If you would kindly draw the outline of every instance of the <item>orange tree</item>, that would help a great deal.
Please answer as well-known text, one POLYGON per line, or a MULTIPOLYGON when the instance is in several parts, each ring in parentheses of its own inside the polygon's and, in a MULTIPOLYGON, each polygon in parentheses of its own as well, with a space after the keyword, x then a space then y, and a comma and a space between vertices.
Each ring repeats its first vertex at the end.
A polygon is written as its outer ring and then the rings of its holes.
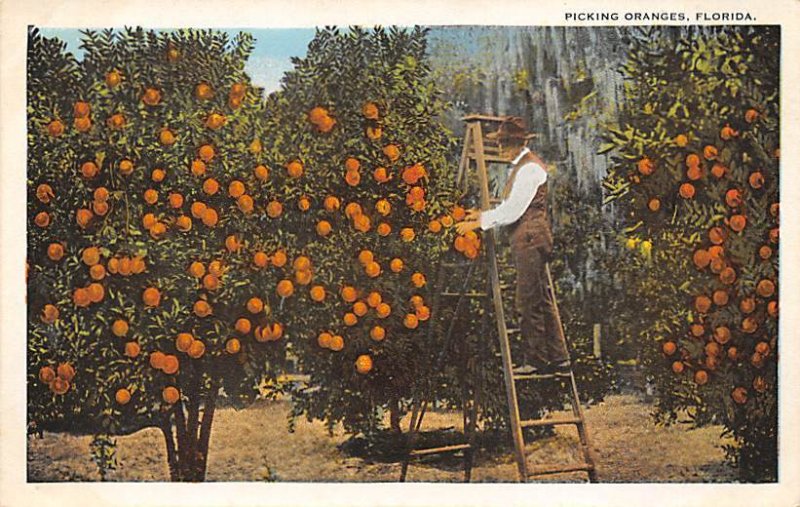
MULTIPOLYGON (((295 264, 282 268, 286 294, 276 287, 279 304, 293 307, 290 327, 298 331, 291 345, 302 371, 311 375, 311 388, 295 392, 294 414, 326 420, 329 426, 341 421, 349 432, 369 432, 379 427, 383 410, 391 411, 391 426, 398 431, 400 416, 406 409, 415 383, 431 375, 430 359, 442 346, 439 333, 429 333, 432 285, 439 258, 453 240, 453 216, 464 212, 454 207, 453 167, 447 160, 455 145, 437 117, 445 106, 430 81, 425 51, 425 30, 376 29, 370 31, 355 27, 343 32, 336 28, 319 29, 304 59, 294 59, 294 69, 284 76, 281 90, 267 98, 265 128, 275 179, 267 191, 268 199, 281 203, 283 213, 273 219, 280 225, 282 246, 296 256, 303 256, 307 269, 295 264)), ((475 258, 478 244, 475 237, 461 245, 475 258)))
POLYGON ((253 278, 255 269, 238 256, 243 233, 257 226, 268 237, 270 224, 262 207, 246 197, 259 172, 242 175, 244 169, 257 167, 261 155, 259 118, 263 115, 261 91, 251 86, 242 68, 254 42, 244 33, 229 41, 226 35, 209 31, 149 32, 128 29, 118 32, 83 32, 84 60, 77 62, 58 41, 42 38, 35 29, 29 34, 28 114, 28 328, 29 423, 38 429, 119 434, 150 426, 163 430, 172 480, 203 480, 215 404, 221 387, 232 401, 244 403, 256 397, 258 384, 284 357, 277 314, 268 312, 253 278))
POLYGON ((617 317, 627 323, 627 332, 640 342, 645 366, 659 386, 658 413, 662 421, 674 420, 679 410, 687 410, 697 424, 721 423, 737 443, 726 450, 738 465, 743 481, 773 481, 777 479, 778 204, 779 118, 778 82, 779 56, 779 31, 771 27, 733 27, 729 28, 676 31, 654 28, 631 34, 630 56, 623 70, 627 79, 624 127, 610 129, 605 151, 611 151, 614 163, 605 181, 609 199, 617 208, 626 249, 616 274, 625 289, 621 297, 629 302, 617 317))

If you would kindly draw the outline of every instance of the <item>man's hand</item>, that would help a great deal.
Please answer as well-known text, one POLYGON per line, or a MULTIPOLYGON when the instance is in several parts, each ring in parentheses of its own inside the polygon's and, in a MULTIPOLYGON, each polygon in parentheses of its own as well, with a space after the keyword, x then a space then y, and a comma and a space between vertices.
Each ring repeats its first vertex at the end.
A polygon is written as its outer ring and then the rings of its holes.
POLYGON ((465 220, 470 221, 480 221, 481 214, 481 210, 476 209, 472 209, 468 210, 465 217, 465 220))
POLYGON ((460 222, 455 225, 458 234, 462 235, 467 232, 475 230, 480 227, 480 220, 466 220, 461 222, 460 222))

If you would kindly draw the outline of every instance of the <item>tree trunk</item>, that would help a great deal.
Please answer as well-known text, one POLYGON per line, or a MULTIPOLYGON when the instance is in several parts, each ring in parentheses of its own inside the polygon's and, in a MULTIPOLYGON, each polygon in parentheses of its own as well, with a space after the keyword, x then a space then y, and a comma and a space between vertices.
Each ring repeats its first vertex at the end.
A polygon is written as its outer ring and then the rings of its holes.
POLYGON ((392 400, 390 403, 390 426, 391 430, 397 433, 402 433, 402 429, 400 423, 402 414, 400 409, 398 400, 392 400))
POLYGON ((200 402, 197 398, 189 400, 185 410, 183 402, 176 404, 171 415, 161 427, 165 440, 171 480, 175 482, 204 482, 206 473, 209 442, 217 395, 214 383, 203 404, 202 416, 200 416, 200 402))

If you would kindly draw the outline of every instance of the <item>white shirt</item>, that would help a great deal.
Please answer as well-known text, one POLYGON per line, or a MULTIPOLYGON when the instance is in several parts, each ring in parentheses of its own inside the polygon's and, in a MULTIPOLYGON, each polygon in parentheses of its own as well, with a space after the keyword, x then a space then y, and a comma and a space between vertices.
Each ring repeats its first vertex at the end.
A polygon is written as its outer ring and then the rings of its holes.
MULTIPOLYGON (((483 231, 502 225, 514 223, 521 217, 534 198, 539 188, 547 179, 547 172, 538 164, 534 162, 528 162, 519 168, 508 196, 496 207, 481 213, 480 226, 483 231)), ((512 162, 512 166, 518 163, 530 151, 526 146, 512 162)))

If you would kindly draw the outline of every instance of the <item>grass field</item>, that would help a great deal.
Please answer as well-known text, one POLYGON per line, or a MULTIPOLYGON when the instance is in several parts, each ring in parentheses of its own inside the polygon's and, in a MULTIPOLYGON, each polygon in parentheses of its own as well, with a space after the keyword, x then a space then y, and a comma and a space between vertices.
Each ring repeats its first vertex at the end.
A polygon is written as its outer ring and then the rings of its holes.
MULTIPOLYGON (((295 433, 287 433, 288 401, 263 402, 244 410, 222 409, 218 410, 211 437, 207 477, 208 481, 397 481, 400 464, 349 456, 338 447, 348 439, 339 427, 331 438, 322 423, 298 420, 295 433)), ((604 402, 586 410, 587 423, 598 460, 598 475, 601 482, 734 482, 737 472, 725 464, 718 426, 691 430, 684 424, 668 427, 654 426, 649 415, 652 407, 632 395, 612 395, 604 402)), ((28 476, 30 481, 98 481, 99 475, 89 455, 90 438, 46 433, 42 439, 31 438, 28 447, 28 476)), ((117 439, 117 453, 121 466, 108 477, 113 481, 169 481, 163 439, 159 430, 149 429, 117 439)), ((558 427, 555 435, 530 442, 527 447, 529 463, 578 461, 575 427, 558 427)), ((473 482, 503 482, 516 480, 512 454, 485 449, 476 456, 473 482)), ((414 463, 410 469, 408 481, 462 481, 462 460, 452 457, 414 463)), ((460 414, 435 412, 426 417, 426 427, 459 426, 460 414)), ((585 473, 574 473, 547 477, 546 481, 565 482, 584 481, 585 473)))

